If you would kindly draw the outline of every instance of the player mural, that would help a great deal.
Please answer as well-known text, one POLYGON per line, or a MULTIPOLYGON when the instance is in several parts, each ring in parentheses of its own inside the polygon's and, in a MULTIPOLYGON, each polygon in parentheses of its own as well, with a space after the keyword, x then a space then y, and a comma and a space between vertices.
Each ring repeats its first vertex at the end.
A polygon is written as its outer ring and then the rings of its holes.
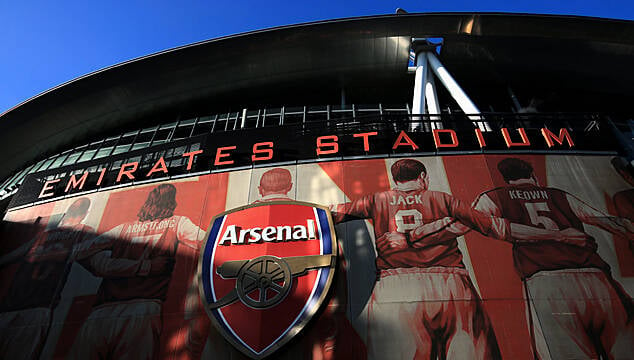
MULTIPOLYGON (((597 242, 589 235, 587 240, 581 244, 565 243, 548 240, 525 242, 519 242, 514 238, 513 256, 516 270, 524 281, 532 315, 529 322, 533 336, 539 333, 535 326, 541 327, 545 341, 535 341, 540 358, 603 358, 624 359, 634 354, 634 311, 631 298, 611 276, 610 267, 597 252, 597 242)), ((484 193, 476 201, 475 208, 495 216, 500 216, 522 224, 538 226, 551 230, 574 229, 584 232, 584 224, 592 225, 634 241, 634 225, 625 219, 606 215, 564 190, 542 186, 529 162, 516 158, 509 157, 498 162, 497 169, 507 185, 484 193)))
MULTIPOLYGON (((367 354, 365 346, 345 314, 348 301, 348 292, 346 286, 346 260, 342 256, 337 263, 337 277, 335 283, 336 288, 328 304, 315 322, 314 327, 306 334, 307 340, 304 349, 305 356, 309 356, 321 359, 365 359, 367 354)), ((256 204, 270 201, 290 201, 294 200, 288 195, 294 196, 293 187, 293 179, 291 171, 285 168, 274 168, 264 172, 261 176, 257 188, 259 197, 251 203, 256 204)), ((338 246, 338 254, 342 254, 341 246, 338 246)))
MULTIPOLYGON (((265 209, 268 202, 309 202, 331 212, 339 245, 331 288, 300 330, 277 345, 272 330, 284 331, 276 316, 252 329, 254 317, 240 315, 241 299, 218 308, 252 345, 266 338, 265 348, 273 343, 270 358, 354 359, 507 359, 630 358, 634 350, 633 313, 634 265, 631 191, 633 185, 630 165, 610 156, 510 155, 461 155, 320 162, 256 168, 107 190, 12 210, 4 218, 0 248, 0 358, 23 359, 157 359, 244 358, 243 354, 211 324, 196 272, 212 218, 242 205, 265 209)), ((235 228, 235 245, 229 233, 224 249, 273 246, 268 243, 240 244, 241 230, 254 229, 262 219, 246 217, 249 227, 235 228)), ((281 303, 321 267, 293 277, 281 303)), ((227 295, 236 285, 239 268, 227 273, 219 264, 212 272, 225 275, 227 295)), ((316 248, 300 255, 322 254, 316 248)), ((289 241, 296 247, 311 241, 289 241)))
POLYGON ((95 275, 103 279, 97 295, 97 300, 90 315, 84 323, 72 348, 70 358, 83 359, 112 357, 119 358, 151 359, 158 353, 161 328, 161 312, 162 304, 166 299, 168 286, 171 279, 177 248, 180 244, 198 250, 204 232, 186 216, 175 215, 176 204, 176 186, 169 184, 162 184, 152 190, 137 215, 137 220, 121 224, 101 235, 93 241, 101 243, 108 241, 112 243, 107 250, 97 253, 87 261, 86 267, 95 275), (96 264, 109 263, 100 269, 96 264))
POLYGON ((280 168, 274 168, 263 173, 260 179, 259 184, 257 187, 258 193, 260 197, 252 203, 259 203, 269 201, 285 201, 294 200, 289 197, 289 193, 293 187, 292 177, 291 173, 288 169, 280 168))
POLYGON ((446 193, 429 190, 429 178, 426 167, 418 160, 404 159, 396 161, 391 167, 391 175, 396 185, 393 189, 365 196, 355 201, 337 206, 334 210, 336 222, 343 222, 347 217, 372 219, 375 233, 379 278, 369 305, 369 342, 375 356, 379 358, 387 358, 399 352, 404 359, 419 356, 426 358, 454 358, 465 355, 469 358, 479 359, 500 358, 496 337, 462 261, 462 256, 455 236, 437 236, 438 229, 424 225, 449 217, 458 219, 484 234, 499 239, 520 238, 524 241, 531 242, 542 239, 574 240, 574 233, 569 237, 552 229, 531 228, 496 217, 485 215, 446 193), (393 297, 397 289, 407 289, 408 301, 393 297), (392 337, 397 330, 396 341, 381 342, 372 339, 386 339, 388 328, 392 337), (391 327, 385 327, 383 323, 391 323, 391 327))

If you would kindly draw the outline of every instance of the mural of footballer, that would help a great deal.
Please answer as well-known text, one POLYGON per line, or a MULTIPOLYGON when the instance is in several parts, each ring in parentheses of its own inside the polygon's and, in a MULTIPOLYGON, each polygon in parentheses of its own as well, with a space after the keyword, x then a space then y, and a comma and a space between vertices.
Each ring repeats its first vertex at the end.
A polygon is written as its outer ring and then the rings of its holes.
MULTIPOLYGON (((634 311, 631 298, 611 276, 609 265, 598 255, 596 241, 587 235, 585 239, 577 238, 571 241, 558 241, 554 238, 529 241, 513 238, 513 254, 515 267, 525 284, 526 297, 530 300, 529 325, 538 357, 542 359, 587 359, 591 358, 620 359, 629 358, 634 352, 634 311)), ((556 230, 563 229, 567 234, 584 231, 583 223, 590 224, 632 240, 634 227, 628 220, 612 217, 604 214, 563 190, 541 186, 530 163, 517 158, 507 158, 500 161, 496 167, 508 185, 482 193, 474 203, 476 209, 494 216, 501 216, 513 222, 556 230)), ((441 239, 464 234, 471 229, 451 219, 444 219, 423 226, 413 231, 411 243, 437 242, 441 239)), ((396 240, 395 235, 387 248, 400 248, 405 246, 405 239, 396 240)))
POLYGON ((42 231, 31 240, 0 258, 0 266, 19 261, 21 262, 13 278, 7 294, 0 303, 0 357, 8 359, 37 359, 46 340, 54 309, 60 301, 60 295, 66 282, 73 261, 91 255, 90 249, 79 246, 94 235, 94 229, 82 223, 88 213, 91 202, 88 198, 83 197, 76 200, 69 206, 56 227, 42 231))
POLYGON ((333 216, 336 223, 354 219, 373 219, 377 254, 376 265, 380 277, 375 286, 368 308, 368 344, 370 357, 380 359, 453 359, 457 358, 488 359, 501 357, 495 334, 479 297, 464 265, 455 235, 438 238, 437 242, 411 242, 408 238, 425 236, 423 224, 446 221, 447 216, 456 218, 485 235, 508 241, 512 236, 523 239, 555 238, 564 241, 584 240, 586 235, 577 231, 565 233, 513 223, 474 210, 468 205, 446 193, 428 190, 429 178, 425 166, 419 161, 412 159, 400 159, 391 166, 391 175, 396 185, 394 189, 367 195, 357 200, 333 207, 333 216))
MULTIPOLYGON (((191 320, 187 328, 187 343, 186 347, 191 358, 196 359, 212 354, 218 356, 231 357, 233 353, 238 353, 213 329, 211 334, 207 325, 209 321, 202 307, 198 293, 198 280, 196 276, 188 291, 186 306, 186 320, 191 320)), ((260 198, 252 202, 259 203, 267 201, 292 201, 288 194, 291 190, 293 185, 290 171, 283 168, 275 168, 267 171, 261 176, 258 191, 260 198)))
MULTIPOLYGON (((345 270, 345 259, 339 262, 338 271, 339 275, 334 294, 326 308, 307 333, 307 342, 311 347, 309 351, 313 359, 366 359, 366 350, 363 342, 354 329, 345 314, 345 310, 347 303, 347 294, 345 270)), ((270 201, 293 201, 289 194, 293 187, 291 172, 287 169, 281 168, 274 168, 262 174, 258 188, 260 198, 252 203, 260 203, 270 201)))
MULTIPOLYGON (((590 236, 583 247, 551 241, 515 243, 513 248, 514 264, 525 283, 527 292, 537 317, 532 324, 540 324, 548 347, 536 346, 541 359, 556 358, 592 358, 621 359, 631 358, 634 353, 634 311, 631 298, 611 276, 609 265, 598 255, 596 242, 590 236)), ((627 220, 606 215, 563 190, 541 186, 530 163, 516 158, 505 158, 498 163, 497 168, 508 185, 482 194, 475 204, 476 208, 496 216, 502 216, 510 221, 538 226, 553 230, 571 228, 584 231, 583 223, 589 224, 634 241, 634 226, 627 220)))
POLYGON ((101 243, 110 242, 109 250, 100 252, 82 264, 97 276, 103 278, 92 312, 84 323, 71 349, 70 358, 77 359, 109 358, 114 359, 153 359, 158 353, 160 336, 162 325, 162 304, 165 300, 174 265, 177 248, 179 244, 198 250, 201 240, 205 233, 186 216, 173 215, 176 208, 176 187, 170 184, 162 184, 152 190, 137 215, 139 219, 121 224, 99 236, 94 241, 101 243), (112 266, 100 270, 95 265, 109 260, 112 266))
POLYGON ((293 184, 291 174, 289 170, 282 168, 274 168, 263 173, 260 179, 260 183, 258 187, 258 193, 260 194, 260 198, 252 203, 258 203, 270 201, 290 201, 294 200, 287 195, 292 189, 293 184))
MULTIPOLYGON (((347 294, 345 274, 343 267, 339 267, 339 273, 343 274, 337 282, 336 296, 332 298, 327 308, 306 334, 306 341, 300 345, 303 356, 310 354, 313 359, 366 359, 366 352, 363 342, 341 310, 346 307, 347 294)), ((203 318, 207 318, 203 311, 194 311, 195 306, 200 307, 196 289, 191 289, 188 296, 189 313, 198 314, 190 323, 187 336, 188 342, 187 347, 192 358, 200 358, 205 355, 227 357, 236 356, 237 352, 229 346, 215 330, 207 336, 203 318)), ((290 170, 283 168, 274 168, 264 172, 260 178, 258 188, 259 198, 253 201, 252 205, 270 201, 294 201, 288 194, 293 188, 292 176, 290 170)), ((296 358, 299 354, 291 349, 284 358, 296 358)))

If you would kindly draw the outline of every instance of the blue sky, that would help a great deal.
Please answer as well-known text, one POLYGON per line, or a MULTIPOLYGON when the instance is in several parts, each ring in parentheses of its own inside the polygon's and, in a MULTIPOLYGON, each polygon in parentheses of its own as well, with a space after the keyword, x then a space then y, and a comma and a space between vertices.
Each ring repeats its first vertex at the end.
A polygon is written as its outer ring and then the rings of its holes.
POLYGON ((393 1, 389 0, 288 2, 282 1, 245 1, 241 0, 173 1, 64 1, 0 0, 0 47, 0 113, 27 99, 62 83, 99 69, 144 55, 194 42, 242 32, 276 26, 326 19, 392 13, 398 6, 410 12, 478 11, 517 12, 583 15, 634 20, 634 1, 622 1, 493 0, 469 1, 461 0, 423 1, 393 1))

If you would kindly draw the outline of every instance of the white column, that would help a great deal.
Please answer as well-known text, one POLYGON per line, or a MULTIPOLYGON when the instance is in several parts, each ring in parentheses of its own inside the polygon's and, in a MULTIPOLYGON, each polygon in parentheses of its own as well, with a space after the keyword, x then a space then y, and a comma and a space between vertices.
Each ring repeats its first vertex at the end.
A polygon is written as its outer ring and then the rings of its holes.
POLYGON ((477 121, 478 127, 483 131, 489 131, 491 130, 488 124, 482 120, 479 110, 438 59, 432 52, 428 52, 427 55, 429 65, 433 71, 446 88, 465 114, 470 114, 469 118, 473 121, 477 121))
MULTIPOLYGON (((427 58, 424 52, 419 52, 416 56, 416 66, 414 90, 412 106, 412 115, 425 114, 425 95, 424 91, 427 77, 427 58)), ((422 122, 411 122, 409 130, 413 130, 417 125, 421 127, 422 122)), ((412 120, 420 120, 420 118, 413 116, 412 120)))
MULTIPOLYGON (((440 107, 437 95, 433 72, 428 65, 427 67, 427 72, 425 88, 425 94, 428 113, 431 115, 440 115, 440 107)), ((440 120, 440 116, 434 117, 430 115, 430 120, 432 120, 431 127, 433 129, 441 129, 443 125, 439 122, 435 122, 440 120)))

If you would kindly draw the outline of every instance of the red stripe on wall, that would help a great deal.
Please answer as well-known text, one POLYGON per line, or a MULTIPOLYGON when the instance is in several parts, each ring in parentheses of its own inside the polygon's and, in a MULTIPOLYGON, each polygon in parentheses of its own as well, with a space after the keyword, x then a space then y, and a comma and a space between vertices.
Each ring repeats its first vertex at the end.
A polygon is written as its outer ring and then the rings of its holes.
MULTIPOLYGON (((477 282, 484 302, 485 308, 493 324, 503 358, 518 359, 532 358, 529 329, 525 314, 522 283, 514 268, 511 244, 489 238, 473 231, 465 235, 467 246, 477 282)), ((503 179, 497 170, 497 162, 509 156, 481 155, 443 157, 445 168, 452 194, 463 201, 472 202, 483 192, 504 185, 503 179)), ((536 175, 545 181, 546 168, 544 156, 514 156, 530 162, 534 167, 536 175)))

